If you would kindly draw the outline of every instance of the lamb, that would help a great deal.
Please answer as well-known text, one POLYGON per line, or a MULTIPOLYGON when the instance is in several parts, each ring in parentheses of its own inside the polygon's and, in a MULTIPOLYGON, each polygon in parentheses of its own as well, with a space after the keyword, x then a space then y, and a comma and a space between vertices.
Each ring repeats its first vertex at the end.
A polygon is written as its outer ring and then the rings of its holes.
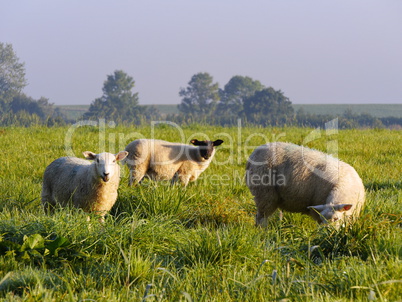
POLYGON ((365 193, 362 181, 355 169, 346 163, 324 153, 301 146, 288 143, 275 142, 263 145, 255 149, 250 156, 246 166, 246 183, 252 194, 257 208, 256 225, 267 226, 267 218, 273 214, 277 208, 285 211, 302 213, 310 216, 319 223, 331 222, 334 227, 338 227, 348 220, 353 220, 358 217, 365 200, 365 193))
POLYGON ((154 180, 169 180, 173 183, 179 180, 185 187, 191 181, 195 181, 203 171, 205 171, 211 162, 215 154, 215 147, 220 145, 224 142, 220 139, 213 141, 206 140, 204 141, 199 141, 195 139, 191 141, 194 146, 152 139, 137 139, 128 144, 125 150, 129 153, 124 162, 128 167, 130 171, 129 185, 138 184, 146 175, 154 180))
POLYGON ((104 216, 112 207, 116 201, 117 197, 117 191, 120 179, 120 168, 116 161, 122 160, 127 156, 128 152, 122 151, 115 155, 110 153, 104 153, 96 154, 89 151, 82 152, 86 159, 92 160, 92 163, 86 160, 74 157, 62 157, 55 160, 45 169, 42 190, 42 204, 47 212, 54 209, 58 205, 62 206, 73 205, 74 207, 81 208, 86 212, 90 212, 95 213, 100 216, 100 221, 104 223, 104 216))

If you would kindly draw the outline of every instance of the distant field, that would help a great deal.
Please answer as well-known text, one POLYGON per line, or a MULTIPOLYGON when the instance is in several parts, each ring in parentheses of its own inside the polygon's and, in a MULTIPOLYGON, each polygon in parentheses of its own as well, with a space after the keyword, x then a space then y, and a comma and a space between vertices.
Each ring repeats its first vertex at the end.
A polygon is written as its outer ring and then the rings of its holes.
POLYGON ((89 109, 89 105, 59 105, 61 106, 56 106, 56 108, 60 108, 60 111, 64 114, 65 114, 68 119, 71 120, 75 120, 79 118, 89 109))
MULTIPOLYGON (((350 109, 353 113, 358 114, 369 114, 375 117, 387 117, 391 116, 398 117, 402 117, 402 104, 321 104, 293 104, 294 110, 297 112, 301 107, 306 113, 317 114, 325 114, 342 115, 345 111, 350 109)), ((163 114, 174 114, 179 112, 176 105, 155 105, 159 111, 163 114)))
MULTIPOLYGON (((387 117, 392 116, 402 118, 402 104, 324 104, 320 105, 314 104, 292 104, 296 112, 301 108, 307 113, 316 114, 323 114, 342 115, 345 111, 350 109, 354 114, 369 114, 375 117, 387 117)), ((64 105, 62 106, 58 106, 68 119, 74 120, 82 116, 88 109, 90 105, 64 105)), ((154 105, 163 115, 172 114, 178 114, 177 104, 167 105, 159 105, 154 105)))
POLYGON ((162 105, 158 104, 160 105, 153 105, 163 114, 175 114, 179 113, 179 111, 177 107, 177 104, 169 105, 162 105))
MULTIPOLYGON (((66 117, 70 120, 75 120, 79 118, 89 109, 89 105, 60 105, 55 107, 60 108, 61 112, 66 115, 66 117)), ((155 106, 163 115, 172 114, 176 114, 179 112, 177 108, 177 105, 162 105, 158 104, 160 105, 152 105, 155 106)))
POLYGON ((345 111, 350 109, 353 113, 358 114, 369 114, 373 116, 378 118, 391 116, 398 117, 402 117, 402 104, 325 104, 321 105, 311 104, 293 104, 295 111, 299 110, 301 107, 306 113, 319 114, 327 114, 340 115, 344 113, 345 111))

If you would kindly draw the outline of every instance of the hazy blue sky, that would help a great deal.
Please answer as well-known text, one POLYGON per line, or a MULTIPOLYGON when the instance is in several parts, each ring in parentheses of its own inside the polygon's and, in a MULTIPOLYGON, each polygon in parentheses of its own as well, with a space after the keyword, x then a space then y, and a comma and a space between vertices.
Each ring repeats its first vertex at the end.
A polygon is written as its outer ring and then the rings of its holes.
POLYGON ((180 102, 179 89, 186 86, 192 75, 201 72, 209 72, 222 88, 233 75, 248 76, 276 89, 281 89, 293 103, 402 103, 402 0, 396 0, 292 0, 213 0, 126 0, 105 1, 95 0, 14 0, 1 2, 0 23, 0 42, 11 43, 21 61, 25 62, 26 74, 29 84, 24 91, 35 99, 44 96, 57 104, 89 104, 96 98, 102 96, 102 87, 107 75, 120 68, 134 78, 141 104, 172 104, 180 102))

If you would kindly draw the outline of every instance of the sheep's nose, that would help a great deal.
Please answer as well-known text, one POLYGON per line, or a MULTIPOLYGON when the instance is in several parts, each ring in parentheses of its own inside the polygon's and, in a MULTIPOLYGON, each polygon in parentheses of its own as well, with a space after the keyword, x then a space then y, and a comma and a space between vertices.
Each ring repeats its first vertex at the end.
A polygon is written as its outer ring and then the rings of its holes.
POLYGON ((109 179, 109 173, 103 173, 103 177, 102 177, 105 182, 107 182, 109 179))

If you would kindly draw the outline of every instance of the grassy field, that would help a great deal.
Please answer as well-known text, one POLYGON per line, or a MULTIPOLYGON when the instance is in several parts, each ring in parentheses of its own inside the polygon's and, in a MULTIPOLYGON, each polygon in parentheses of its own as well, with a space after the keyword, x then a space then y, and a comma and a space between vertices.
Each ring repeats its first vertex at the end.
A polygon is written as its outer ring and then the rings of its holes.
POLYGON ((307 113, 316 114, 321 114, 342 115, 346 110, 350 110, 353 114, 368 114, 378 118, 394 116, 392 117, 402 117, 402 104, 292 104, 295 111, 302 109, 307 113))
POLYGON ((402 301, 402 185, 401 181, 402 161, 402 132, 394 130, 343 130, 329 136, 324 130, 311 141, 311 129, 293 128, 228 128, 191 126, 181 129, 162 124, 155 128, 92 127, 64 128, 0 128, 0 143, 2 151, 2 170, 0 180, 0 300, 9 301, 402 301), (131 188, 127 186, 127 168, 122 166, 122 178, 117 202, 102 227, 96 220, 86 221, 86 214, 74 209, 63 209, 50 216, 46 215, 40 205, 41 182, 45 167, 56 158, 72 153, 81 157, 81 152, 88 150, 99 152, 102 148, 113 153, 123 149, 128 142, 141 137, 148 137, 187 142, 194 138, 224 139, 225 143, 218 148, 215 159, 199 180, 185 188, 179 185, 170 186, 164 183, 146 182, 141 186, 131 188), (282 221, 277 214, 271 220, 266 230, 254 227, 255 208, 251 195, 243 181, 245 162, 254 148, 266 142, 279 140, 301 144, 308 141, 308 146, 325 151, 329 145, 339 158, 353 165, 361 176, 367 190, 367 203, 357 224, 336 230, 318 225, 307 216, 285 213, 282 221))
MULTIPOLYGON (((302 108, 305 113, 319 114, 342 115, 346 110, 350 110, 355 114, 369 114, 378 118, 391 116, 396 117, 402 117, 402 104, 293 104, 294 110, 296 111, 302 108)), ((75 120, 84 114, 88 109, 90 105, 66 105, 64 106, 58 106, 68 119, 75 120)), ((177 105, 154 105, 160 111, 162 115, 175 114, 179 113, 177 105)))
POLYGON ((89 109, 89 105, 62 105, 58 106, 55 106, 60 109, 61 113, 63 113, 69 120, 73 120, 73 121, 78 119, 89 109))

